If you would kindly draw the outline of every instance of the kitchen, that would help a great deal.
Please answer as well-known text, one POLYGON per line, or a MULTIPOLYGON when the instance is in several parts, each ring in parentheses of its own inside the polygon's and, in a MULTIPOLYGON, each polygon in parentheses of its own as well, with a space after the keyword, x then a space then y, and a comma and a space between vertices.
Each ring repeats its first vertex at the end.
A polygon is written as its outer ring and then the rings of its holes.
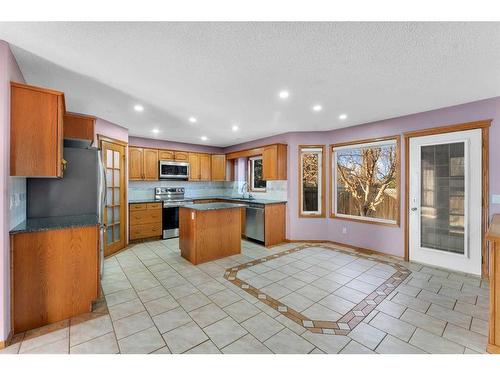
POLYGON ((496 51, 488 46, 499 25, 391 23, 110 23, 0 24, 0 110, 4 193, 0 198, 3 214, 0 315, 0 353, 176 354, 185 353, 312 353, 492 353, 499 350, 498 258, 498 170, 493 163, 499 159, 498 92, 487 91, 487 73, 497 70, 496 58, 480 59, 470 46, 480 41, 483 51, 496 51), (366 60, 365 50, 378 57, 375 40, 382 44, 394 39, 399 52, 410 50, 424 60, 414 66, 436 96, 418 95, 413 78, 399 79, 378 73, 389 66, 395 71, 404 65, 389 62, 391 54, 384 52, 380 61, 366 60), (459 70, 461 80, 450 86, 434 68, 436 54, 426 50, 428 34, 442 48, 462 47, 446 69, 484 64, 481 69, 459 70), (309 40, 351 43, 359 35, 363 47, 355 57, 363 66, 348 72, 339 69, 338 51, 327 56, 309 40), (353 88, 370 98, 362 106, 353 88), (467 89, 477 82, 482 88, 480 96, 467 89), (63 59, 41 39, 53 41, 63 59), (291 62, 286 75, 281 75, 283 61, 291 62), (397 37, 411 37, 414 43, 399 43, 397 37), (366 75, 380 80, 376 85, 365 80, 366 75), (381 96, 381 87, 392 87, 381 96), (343 79, 350 73, 354 83, 343 79))

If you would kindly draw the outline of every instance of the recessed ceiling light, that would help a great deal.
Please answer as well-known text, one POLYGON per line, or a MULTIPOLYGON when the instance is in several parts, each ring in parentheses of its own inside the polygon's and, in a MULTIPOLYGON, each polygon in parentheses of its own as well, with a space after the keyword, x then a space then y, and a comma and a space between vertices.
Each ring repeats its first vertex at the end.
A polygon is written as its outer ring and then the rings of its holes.
POLYGON ((285 99, 289 97, 289 95, 290 95, 288 91, 284 90, 283 90, 279 92, 279 96, 281 99, 285 99))
POLYGON ((198 120, 194 117, 190 117, 189 120, 189 122, 194 123, 198 122, 196 121, 198 120))
POLYGON ((323 109, 322 106, 323 105, 318 104, 316 106, 315 104, 312 108, 313 111, 315 112, 319 112, 323 109))
POLYGON ((206 136, 201 136, 201 140, 203 141, 207 141, 208 139, 208 137, 206 136))
POLYGON ((345 120, 347 118, 347 114, 342 114, 340 115, 339 116, 340 121, 341 120, 345 120))
POLYGON ((239 130, 239 126, 237 125, 233 125, 232 128, 232 130, 236 132, 237 131, 239 130))
POLYGON ((134 106, 134 110, 138 112, 142 112, 144 109, 144 107, 142 105, 138 104, 134 106))
POLYGON ((152 129, 152 132, 155 134, 157 134, 161 131, 157 128, 153 128, 155 129, 152 129))

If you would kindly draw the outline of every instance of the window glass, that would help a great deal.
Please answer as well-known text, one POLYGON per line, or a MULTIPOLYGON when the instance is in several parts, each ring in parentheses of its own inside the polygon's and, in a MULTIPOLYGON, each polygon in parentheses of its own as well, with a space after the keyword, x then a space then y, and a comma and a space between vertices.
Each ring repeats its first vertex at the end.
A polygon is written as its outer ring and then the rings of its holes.
POLYGON ((263 178, 263 166, 262 157, 255 157, 250 159, 249 163, 250 177, 250 182, 251 190, 256 191, 264 191, 266 188, 266 182, 263 178))
POLYGON ((323 162, 323 148, 302 147, 300 153, 300 161, 301 201, 301 214, 316 216, 322 214, 322 201, 323 197, 322 184, 323 162))

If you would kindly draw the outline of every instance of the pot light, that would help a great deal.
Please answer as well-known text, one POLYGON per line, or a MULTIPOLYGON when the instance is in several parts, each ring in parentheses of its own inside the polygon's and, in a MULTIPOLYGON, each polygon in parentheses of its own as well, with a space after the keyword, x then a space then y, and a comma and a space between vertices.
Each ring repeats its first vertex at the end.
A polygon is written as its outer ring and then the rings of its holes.
POLYGON ((232 131, 234 131, 235 132, 239 130, 239 126, 237 125, 233 125, 232 127, 232 131))
POLYGON ((197 119, 194 117, 189 117, 189 122, 192 123, 197 123, 197 119))
POLYGON ((279 97, 282 99, 287 99, 289 96, 290 95, 288 91, 284 90, 283 90, 279 92, 279 97))
POLYGON ((341 120, 345 120, 347 118, 347 114, 342 114, 340 115, 339 116, 340 121, 341 120))
POLYGON ((151 133, 157 134, 161 131, 157 128, 155 128, 151 130, 153 132, 151 133))
POLYGON ((203 141, 207 141, 208 139, 208 137, 206 136, 201 136, 201 140, 203 141))
POLYGON ((322 109, 322 105, 318 104, 316 106, 315 104, 312 108, 312 109, 314 112, 318 112, 322 111, 323 107, 322 109))
POLYGON ((134 110, 138 112, 142 112, 144 109, 144 107, 142 105, 138 104, 134 106, 134 110))

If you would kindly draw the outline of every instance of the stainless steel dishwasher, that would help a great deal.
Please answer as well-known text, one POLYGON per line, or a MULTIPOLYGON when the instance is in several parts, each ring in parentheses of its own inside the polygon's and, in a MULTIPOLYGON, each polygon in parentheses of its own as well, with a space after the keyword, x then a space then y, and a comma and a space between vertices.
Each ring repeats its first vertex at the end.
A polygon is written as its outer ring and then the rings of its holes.
POLYGON ((252 239, 264 242, 265 238, 264 235, 264 205, 255 203, 248 203, 246 209, 246 222, 245 233, 246 237, 252 239))

